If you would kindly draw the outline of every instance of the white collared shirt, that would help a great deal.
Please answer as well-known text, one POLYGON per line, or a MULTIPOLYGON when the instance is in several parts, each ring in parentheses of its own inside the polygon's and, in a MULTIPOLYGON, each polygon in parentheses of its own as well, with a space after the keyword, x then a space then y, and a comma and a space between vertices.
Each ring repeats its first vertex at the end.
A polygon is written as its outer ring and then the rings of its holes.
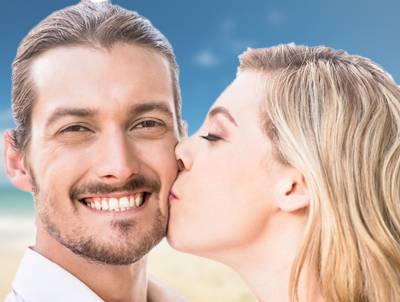
POLYGON ((29 248, 27 248, 22 259, 21 263, 13 282, 13 291, 6 297, 5 302, 72 302, 104 302, 101 298, 96 295, 93 291, 82 282, 74 276, 56 264, 39 254, 29 248))

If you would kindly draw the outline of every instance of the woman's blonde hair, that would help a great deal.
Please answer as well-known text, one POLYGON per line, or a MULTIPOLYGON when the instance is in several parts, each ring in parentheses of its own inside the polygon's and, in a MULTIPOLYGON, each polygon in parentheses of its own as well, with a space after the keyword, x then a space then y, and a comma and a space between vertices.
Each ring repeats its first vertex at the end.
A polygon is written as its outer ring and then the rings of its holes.
POLYGON ((400 89, 389 75, 378 65, 365 58, 349 55, 345 52, 323 47, 307 47, 291 44, 263 49, 250 49, 240 56, 239 72, 256 71, 268 74, 265 93, 261 108, 264 130, 274 144, 276 156, 282 163, 295 167, 304 174, 311 196, 308 221, 301 246, 292 267, 290 294, 292 301, 299 301, 298 291, 300 276, 309 263, 314 270, 321 292, 326 301, 378 302, 400 301, 400 89))

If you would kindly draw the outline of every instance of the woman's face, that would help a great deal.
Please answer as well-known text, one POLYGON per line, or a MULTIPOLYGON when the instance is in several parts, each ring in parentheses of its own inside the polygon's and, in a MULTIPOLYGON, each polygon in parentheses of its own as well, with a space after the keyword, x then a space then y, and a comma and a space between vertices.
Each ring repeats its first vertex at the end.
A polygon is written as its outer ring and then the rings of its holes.
POLYGON ((275 201, 275 188, 279 180, 279 175, 283 168, 272 156, 272 145, 261 129, 261 122, 258 85, 266 80, 266 76, 259 73, 246 71, 238 75, 236 79, 222 94, 212 107, 202 127, 192 136, 182 141, 176 148, 176 154, 181 166, 179 174, 170 194, 170 217, 167 239, 173 248, 186 252, 206 256, 217 250, 223 250, 249 244, 252 241, 257 240, 267 231, 270 221, 269 217, 279 209, 275 201))

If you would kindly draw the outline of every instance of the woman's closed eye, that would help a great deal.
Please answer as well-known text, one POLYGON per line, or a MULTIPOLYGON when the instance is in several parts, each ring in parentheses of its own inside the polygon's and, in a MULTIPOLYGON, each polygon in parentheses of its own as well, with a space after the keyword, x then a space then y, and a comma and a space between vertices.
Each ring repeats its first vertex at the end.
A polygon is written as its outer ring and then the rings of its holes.
POLYGON ((214 142, 222 139, 221 137, 211 134, 207 134, 206 136, 202 136, 204 135, 200 136, 200 137, 206 140, 214 142))

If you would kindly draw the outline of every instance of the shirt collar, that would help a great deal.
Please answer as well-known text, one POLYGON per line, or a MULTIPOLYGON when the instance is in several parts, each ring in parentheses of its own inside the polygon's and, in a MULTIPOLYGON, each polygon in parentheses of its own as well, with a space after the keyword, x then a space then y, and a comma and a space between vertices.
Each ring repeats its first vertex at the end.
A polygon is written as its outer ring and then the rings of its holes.
POLYGON ((53 301, 64 302, 77 301, 104 302, 93 291, 77 278, 59 266, 28 247, 25 252, 13 283, 13 288, 24 301, 53 301))

